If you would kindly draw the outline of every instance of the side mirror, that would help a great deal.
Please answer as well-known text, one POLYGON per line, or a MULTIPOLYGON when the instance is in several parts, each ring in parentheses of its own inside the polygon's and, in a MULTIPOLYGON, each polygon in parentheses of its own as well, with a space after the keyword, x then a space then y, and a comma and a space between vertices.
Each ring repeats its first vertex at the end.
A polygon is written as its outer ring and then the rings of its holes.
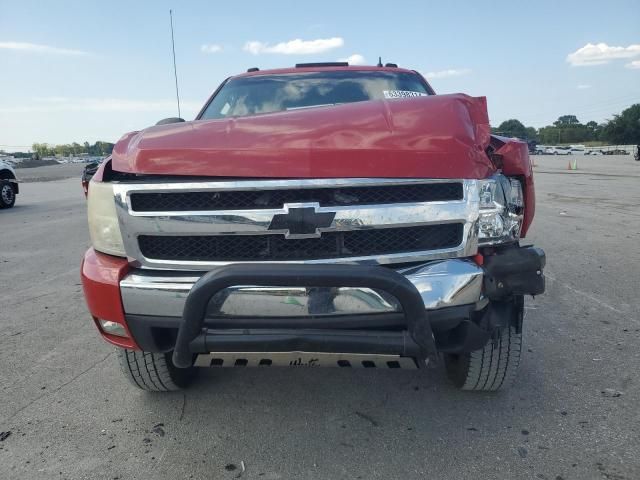
POLYGON ((169 124, 185 122, 185 120, 181 118, 177 117, 170 117, 161 120, 156 123, 156 125, 165 125, 169 124))

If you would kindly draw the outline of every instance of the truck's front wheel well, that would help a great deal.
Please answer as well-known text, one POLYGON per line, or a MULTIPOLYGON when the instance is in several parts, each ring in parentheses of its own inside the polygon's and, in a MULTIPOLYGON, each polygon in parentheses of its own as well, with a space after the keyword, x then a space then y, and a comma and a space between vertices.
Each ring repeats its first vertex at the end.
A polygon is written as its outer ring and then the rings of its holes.
POLYGON ((4 170, 0 170, 0 179, 15 179, 15 177, 11 171, 6 169, 2 169, 4 170))
MULTIPOLYGON (((1 169, 0 172, 0 180, 15 180, 16 178, 15 176, 10 170, 6 169, 1 169)), ((12 186, 15 194, 19 194, 19 187, 17 182, 12 182, 12 186)))

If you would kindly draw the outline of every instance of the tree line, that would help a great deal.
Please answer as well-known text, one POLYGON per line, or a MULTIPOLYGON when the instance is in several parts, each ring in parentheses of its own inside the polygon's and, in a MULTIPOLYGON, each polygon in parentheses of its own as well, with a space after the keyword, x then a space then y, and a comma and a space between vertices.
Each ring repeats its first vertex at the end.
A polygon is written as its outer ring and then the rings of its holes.
POLYGON ((594 141, 599 141, 616 145, 640 144, 640 104, 634 104, 606 122, 599 124, 593 120, 582 124, 575 115, 562 115, 553 124, 537 129, 533 127, 527 127, 517 119, 511 119, 503 122, 496 128, 492 128, 492 132, 504 136, 536 141, 542 144, 561 144, 566 143, 573 144, 594 141))
POLYGON ((111 154, 114 144, 109 142, 97 141, 93 145, 88 142, 81 144, 74 142, 70 144, 51 145, 44 143, 33 143, 32 148, 33 154, 36 158, 41 159, 44 157, 60 155, 61 156, 76 156, 82 154, 87 154, 91 156, 106 156, 111 154))

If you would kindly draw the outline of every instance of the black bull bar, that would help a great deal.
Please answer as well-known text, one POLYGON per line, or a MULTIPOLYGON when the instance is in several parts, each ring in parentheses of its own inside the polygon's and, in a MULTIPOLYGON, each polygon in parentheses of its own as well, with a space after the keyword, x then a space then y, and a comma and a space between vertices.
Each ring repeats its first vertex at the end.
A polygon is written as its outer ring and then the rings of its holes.
MULTIPOLYGON (((409 335, 402 335, 398 343, 402 351, 413 351, 419 359, 426 360, 432 365, 437 361, 436 345, 427 312, 420 294, 414 285, 403 275, 393 270, 378 266, 353 265, 299 264, 237 264, 217 268, 203 275, 194 285, 187 296, 173 354, 173 363, 180 368, 187 368, 193 365, 194 353, 191 342, 206 335, 204 324, 209 302, 216 293, 229 287, 243 285, 250 285, 270 287, 359 287, 382 290, 394 296, 400 304, 405 318, 409 335), (413 348, 407 348, 407 342, 414 343, 413 348)), ((316 338, 325 338, 328 333, 333 342, 340 344, 340 337, 350 335, 346 330, 322 330, 320 337, 316 331, 316 338)), ((372 339, 372 348, 384 341, 384 335, 376 339, 370 335, 362 335, 362 343, 372 339)), ((304 330, 300 330, 300 338, 304 339, 304 330)), ((353 341, 353 330, 348 341, 353 341)))

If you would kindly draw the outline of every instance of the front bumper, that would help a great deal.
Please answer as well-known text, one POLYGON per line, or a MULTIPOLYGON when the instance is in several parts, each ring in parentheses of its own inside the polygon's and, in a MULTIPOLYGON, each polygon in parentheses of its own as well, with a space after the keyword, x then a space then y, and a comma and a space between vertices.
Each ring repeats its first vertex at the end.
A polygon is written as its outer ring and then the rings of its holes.
MULTIPOLYGON (((384 291, 363 287, 316 287, 235 285, 224 289, 212 297, 208 309, 210 316, 245 318, 272 317, 276 318, 370 314, 401 313, 401 308, 396 298, 384 291)), ((478 303, 482 297, 483 269, 471 261, 455 259, 430 262, 409 268, 395 270, 412 283, 419 292, 425 309, 430 310, 478 303)), ((119 282, 125 313, 129 315, 139 315, 182 318, 187 296, 202 275, 184 274, 156 271, 132 270, 119 282)), ((308 266, 308 270, 313 270, 314 266, 308 266)))
POLYGON ((481 347, 490 337, 493 328, 500 325, 500 315, 491 311, 490 301, 503 302, 514 295, 537 294, 544 292, 544 252, 535 248, 509 247, 485 259, 485 266, 461 259, 438 260, 395 270, 387 267, 352 265, 238 265, 224 266, 206 274, 127 269, 125 259, 109 276, 102 271, 96 286, 95 258, 115 258, 93 252, 83 266, 83 281, 88 304, 94 318, 106 318, 93 308, 105 278, 111 279, 110 289, 117 285, 121 298, 121 314, 107 319, 125 324, 131 343, 103 334, 107 340, 122 346, 151 351, 172 351, 178 346, 177 363, 184 366, 191 362, 193 354, 215 351, 271 352, 300 351, 395 354, 419 358, 434 357, 435 350, 453 352, 470 351, 481 347), (188 306, 197 291, 201 291, 204 283, 207 294, 199 296, 197 308, 188 306))

